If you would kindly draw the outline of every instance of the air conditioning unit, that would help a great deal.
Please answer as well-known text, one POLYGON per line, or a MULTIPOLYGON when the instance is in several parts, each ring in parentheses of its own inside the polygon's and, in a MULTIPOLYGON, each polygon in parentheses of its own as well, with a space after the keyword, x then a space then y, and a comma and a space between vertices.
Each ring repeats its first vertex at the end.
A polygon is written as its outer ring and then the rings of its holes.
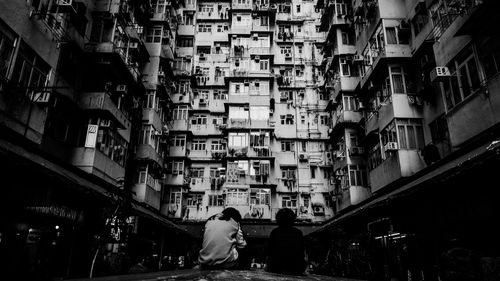
POLYGON ((308 158, 306 154, 299 154, 299 160, 302 161, 307 161, 308 158))
POLYGON ((282 92, 281 94, 280 92, 280 100, 284 101, 288 100, 288 94, 286 92, 282 92))
POLYGON ((399 150, 398 149, 398 143, 396 142, 389 142, 384 146, 384 150, 389 151, 399 150))
POLYGON ((111 126, 112 122, 111 120, 107 119, 102 119, 101 121, 100 119, 99 126, 99 127, 103 127, 108 128, 111 126))
POLYGON ((158 71, 158 76, 164 77, 165 76, 165 72, 163 71, 158 71))
POLYGON ((206 60, 205 54, 204 53, 200 53, 199 58, 200 61, 202 61, 206 60))
POLYGON ((451 77, 451 74, 448 67, 435 67, 430 73, 431 82, 440 82, 444 81, 448 78, 451 77))
POLYGON ((199 100, 199 105, 206 105, 207 102, 206 99, 202 98, 200 99, 199 100))
POLYGON ((257 54, 254 58, 255 61, 258 62, 260 61, 260 56, 258 55, 257 54))
POLYGON ((291 58, 291 53, 286 53, 285 56, 285 58, 291 58))
POLYGON ((137 49, 138 47, 138 43, 136 42, 130 42, 129 44, 129 48, 132 49, 137 49))
POLYGON ((116 88, 116 92, 127 93, 127 85, 121 84, 122 85, 117 85, 116 88))
POLYGON ((304 96, 305 95, 305 91, 304 90, 300 90, 298 93, 299 96, 304 96))

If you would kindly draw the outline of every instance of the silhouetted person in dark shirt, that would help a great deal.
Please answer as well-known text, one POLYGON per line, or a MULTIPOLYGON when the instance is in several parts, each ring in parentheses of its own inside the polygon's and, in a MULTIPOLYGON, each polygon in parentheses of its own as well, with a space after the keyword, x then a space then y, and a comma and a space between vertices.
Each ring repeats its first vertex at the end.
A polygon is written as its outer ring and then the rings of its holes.
POLYGON ((269 241, 268 252, 267 271, 277 273, 298 275, 303 274, 306 268, 304 240, 302 232, 293 226, 296 216, 292 210, 288 209, 280 209, 276 215, 278 226, 271 232, 269 241))

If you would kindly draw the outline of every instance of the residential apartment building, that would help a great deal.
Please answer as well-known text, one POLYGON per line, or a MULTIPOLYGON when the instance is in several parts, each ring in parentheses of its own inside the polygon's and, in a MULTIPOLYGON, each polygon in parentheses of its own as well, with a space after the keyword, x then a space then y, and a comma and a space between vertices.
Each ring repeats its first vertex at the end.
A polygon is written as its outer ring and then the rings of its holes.
POLYGON ((426 262, 438 259, 436 253, 445 251, 450 237, 457 237, 467 246, 483 256, 498 256, 498 251, 489 248, 495 232, 487 221, 496 210, 493 200, 498 192, 486 182, 496 181, 495 171, 498 167, 498 159, 493 157, 499 137, 498 68, 497 59, 499 51, 496 13, 499 9, 498 1, 454 0, 319 0, 316 7, 322 9, 321 31, 327 32, 324 49, 324 81, 323 90, 330 98, 328 109, 332 118, 330 134, 333 147, 335 184, 334 198, 336 210, 334 218, 322 228, 325 240, 344 241, 350 246, 339 250, 330 248, 335 254, 362 262, 369 257, 375 260, 383 257, 384 261, 363 269, 345 265, 334 266, 334 272, 356 271, 345 275, 354 278, 363 278, 413 280, 433 280, 437 279, 436 264, 426 262), (339 229, 351 231, 344 237, 339 237, 339 229), (474 225, 476 221, 477 226, 461 230, 462 225, 474 225), (477 233, 492 233, 486 237, 478 237, 477 233), (481 195, 473 195, 481 185, 481 195), (405 257, 407 265, 398 258, 405 257), (362 271, 371 272, 370 277, 362 271))
POLYGON ((328 142, 328 126, 327 97, 317 90, 322 80, 321 65, 321 46, 324 33, 319 31, 320 15, 311 1, 206 1, 188 1, 180 13, 180 22, 173 70, 177 80, 176 91, 172 96, 173 107, 170 134, 170 144, 165 195, 161 212, 171 217, 191 221, 203 220, 229 206, 237 208, 245 219, 260 221, 273 220, 278 209, 288 207, 296 211, 300 219, 311 221, 323 221, 333 215, 328 194, 332 190, 331 169, 333 164, 328 142))
POLYGON ((134 247, 148 249, 146 255, 158 254, 166 239, 183 239, 187 236, 160 213, 164 168, 168 151, 168 117, 170 113, 174 74, 172 70, 176 40, 179 2, 172 1, 90 0, 31 0, 27 1, 0 1, 0 80, 1 165, 6 197, 10 201, 2 206, 2 213, 10 215, 1 219, 2 242, 13 246, 2 253, 2 260, 9 260, 7 267, 21 277, 38 276, 36 263, 46 268, 53 268, 47 263, 58 263, 57 267, 48 273, 51 277, 88 276, 91 266, 84 257, 94 255, 94 244, 99 246, 96 275, 125 273, 109 265, 111 259, 128 251, 131 258, 135 258, 134 247), (139 246, 135 241, 150 241, 139 246), (43 250, 49 247, 55 251, 49 253, 43 250))
MULTIPOLYGON (((327 32, 324 63, 325 77, 323 88, 330 98, 329 108, 332 119, 330 134, 334 147, 337 207, 341 209, 369 198, 371 194, 402 178, 411 176, 430 164, 458 149, 463 143, 496 124, 493 117, 468 105, 466 97, 480 92, 488 82, 494 67, 482 61, 480 51, 471 37, 459 31, 471 12, 482 5, 483 1, 319 1, 317 6, 323 8, 321 30, 327 32), (482 125, 468 126, 474 119, 482 125), (461 107, 465 112, 455 113, 461 107), (459 103, 464 104, 454 110, 459 103)), ((495 46, 487 47, 492 52, 495 46)))

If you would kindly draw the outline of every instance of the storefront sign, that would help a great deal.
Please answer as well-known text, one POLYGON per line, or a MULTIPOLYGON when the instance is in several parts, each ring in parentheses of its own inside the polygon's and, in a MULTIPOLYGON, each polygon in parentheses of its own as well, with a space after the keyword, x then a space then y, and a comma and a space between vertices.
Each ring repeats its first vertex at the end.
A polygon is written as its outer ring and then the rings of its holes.
POLYGON ((67 219, 72 221, 76 221, 78 218, 78 212, 69 208, 61 206, 29 206, 25 208, 28 210, 36 213, 43 214, 60 218, 67 219))

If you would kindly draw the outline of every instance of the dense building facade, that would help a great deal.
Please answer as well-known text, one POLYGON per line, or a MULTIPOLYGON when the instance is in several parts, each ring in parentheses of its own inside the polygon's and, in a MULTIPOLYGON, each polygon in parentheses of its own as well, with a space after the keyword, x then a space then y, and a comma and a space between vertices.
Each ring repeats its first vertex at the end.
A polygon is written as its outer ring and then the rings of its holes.
POLYGON ((378 280, 437 280, 439 275, 443 280, 443 261, 446 251, 453 247, 469 248, 482 259, 484 276, 494 276, 489 257, 498 257, 499 249, 493 242, 495 233, 488 221, 497 210, 493 201, 497 194, 495 188, 488 188, 487 181, 496 181, 493 170, 498 168, 498 159, 493 156, 499 136, 498 127, 499 98, 497 57, 500 50, 498 44, 499 32, 492 27, 499 25, 494 15, 499 9, 497 1, 439 0, 375 0, 361 1, 339 0, 325 1, 319 0, 316 7, 322 9, 321 31, 327 32, 324 50, 324 90, 330 97, 329 110, 332 118, 330 135, 334 152, 334 161, 336 216, 317 233, 322 240, 321 246, 330 245, 323 270, 330 274, 378 280), (472 195, 479 186, 481 195, 472 195), (341 259, 350 259, 350 264, 343 263, 341 259), (477 233, 490 233, 480 237, 477 233))
POLYGON ((7 274, 20 274, 19 279, 36 278, 47 280, 57 277, 82 276, 125 273, 137 258, 148 256, 169 256, 172 264, 178 264, 177 256, 186 254, 189 243, 174 246, 164 241, 189 238, 159 212, 167 151, 167 118, 170 114, 173 74, 171 66, 174 57, 178 17, 176 12, 182 4, 175 1, 136 1, 114 0, 31 0, 27 1, 0 1, 0 78, 1 166, 5 176, 5 196, 11 201, 2 205, 1 242, 1 259, 7 274))
POLYGON ((295 209, 300 219, 311 221, 323 221, 333 215, 328 193, 332 190, 331 174, 332 160, 328 142, 328 114, 326 110, 328 98, 317 90, 322 81, 321 64, 321 44, 325 33, 319 31, 320 16, 312 1, 221 1, 187 1, 185 7, 178 13, 181 20, 178 30, 176 52, 173 70, 176 80, 176 89, 172 96, 173 109, 170 130, 170 147, 162 212, 170 217, 192 221, 203 220, 229 206, 237 208, 244 218, 258 221, 273 220, 278 209, 284 207, 295 209))

